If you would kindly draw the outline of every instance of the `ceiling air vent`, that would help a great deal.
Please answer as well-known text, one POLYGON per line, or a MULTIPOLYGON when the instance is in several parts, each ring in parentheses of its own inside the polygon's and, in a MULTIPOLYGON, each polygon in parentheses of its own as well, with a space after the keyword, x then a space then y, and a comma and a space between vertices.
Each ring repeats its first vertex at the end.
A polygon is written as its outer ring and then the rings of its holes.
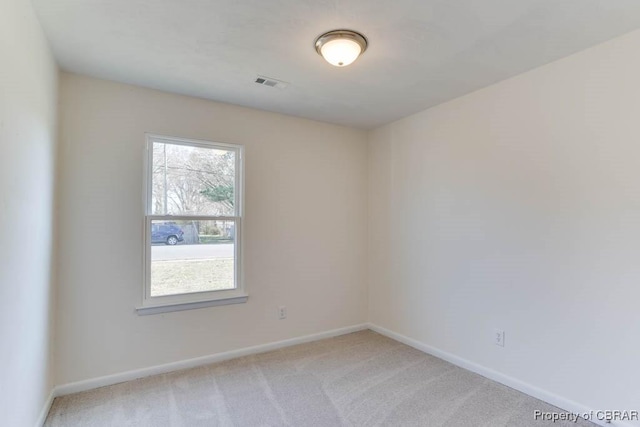
POLYGON ((288 85, 289 83, 268 77, 258 75, 255 81, 255 83, 266 86, 279 88, 280 89, 285 89, 288 85))

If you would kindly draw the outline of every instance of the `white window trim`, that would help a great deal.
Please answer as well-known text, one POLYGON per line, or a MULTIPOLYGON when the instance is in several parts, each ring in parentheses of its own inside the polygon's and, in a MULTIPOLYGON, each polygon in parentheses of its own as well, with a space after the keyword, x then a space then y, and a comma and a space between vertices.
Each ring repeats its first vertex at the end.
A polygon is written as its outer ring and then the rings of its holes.
POLYGON ((232 144, 182 138, 146 133, 146 140, 144 154, 143 220, 144 224, 143 234, 144 250, 143 257, 144 261, 142 295, 141 305, 136 308, 138 314, 143 315, 185 310, 212 306, 243 303, 247 301, 248 295, 244 290, 243 269, 243 236, 244 178, 244 146, 237 144, 232 144), (152 179, 150 172, 153 151, 151 147, 154 142, 193 146, 231 151, 236 152, 235 165, 235 199, 234 204, 237 208, 235 216, 172 215, 170 219, 209 220, 215 219, 222 220, 233 220, 235 225, 234 263, 236 289, 211 291, 154 297, 150 297, 150 277, 151 255, 150 228, 152 220, 167 219, 167 215, 153 215, 151 211, 152 202, 152 179))

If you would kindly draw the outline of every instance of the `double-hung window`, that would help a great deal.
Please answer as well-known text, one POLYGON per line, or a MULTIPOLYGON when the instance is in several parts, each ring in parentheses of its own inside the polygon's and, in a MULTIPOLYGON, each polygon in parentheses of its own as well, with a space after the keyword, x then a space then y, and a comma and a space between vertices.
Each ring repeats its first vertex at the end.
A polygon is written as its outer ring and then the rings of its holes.
POLYGON ((138 311, 142 314, 242 302, 247 298, 242 285, 241 263, 243 146, 154 135, 147 135, 145 178, 145 266, 143 302, 138 311))

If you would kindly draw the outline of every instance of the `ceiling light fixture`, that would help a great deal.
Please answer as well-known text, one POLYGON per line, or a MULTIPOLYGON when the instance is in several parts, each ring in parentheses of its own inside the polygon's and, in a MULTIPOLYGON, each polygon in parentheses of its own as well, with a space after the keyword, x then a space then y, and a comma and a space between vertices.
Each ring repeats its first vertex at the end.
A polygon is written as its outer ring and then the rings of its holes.
POLYGON ((349 30, 336 30, 325 33, 316 39, 315 46, 316 50, 326 61, 335 66, 340 67, 346 66, 354 62, 367 48, 368 43, 366 39, 362 34, 349 30))

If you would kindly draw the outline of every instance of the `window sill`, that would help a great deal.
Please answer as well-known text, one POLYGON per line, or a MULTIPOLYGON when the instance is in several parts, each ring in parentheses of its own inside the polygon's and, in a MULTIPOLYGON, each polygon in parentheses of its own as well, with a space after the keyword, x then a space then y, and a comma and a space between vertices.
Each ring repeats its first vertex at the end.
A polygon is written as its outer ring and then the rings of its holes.
POLYGON ((248 299, 248 295, 244 294, 232 296, 221 298, 201 301, 187 302, 174 303, 159 305, 154 305, 138 307, 136 309, 138 315, 148 315, 179 311, 203 308, 208 307, 226 305, 246 303, 248 299))

